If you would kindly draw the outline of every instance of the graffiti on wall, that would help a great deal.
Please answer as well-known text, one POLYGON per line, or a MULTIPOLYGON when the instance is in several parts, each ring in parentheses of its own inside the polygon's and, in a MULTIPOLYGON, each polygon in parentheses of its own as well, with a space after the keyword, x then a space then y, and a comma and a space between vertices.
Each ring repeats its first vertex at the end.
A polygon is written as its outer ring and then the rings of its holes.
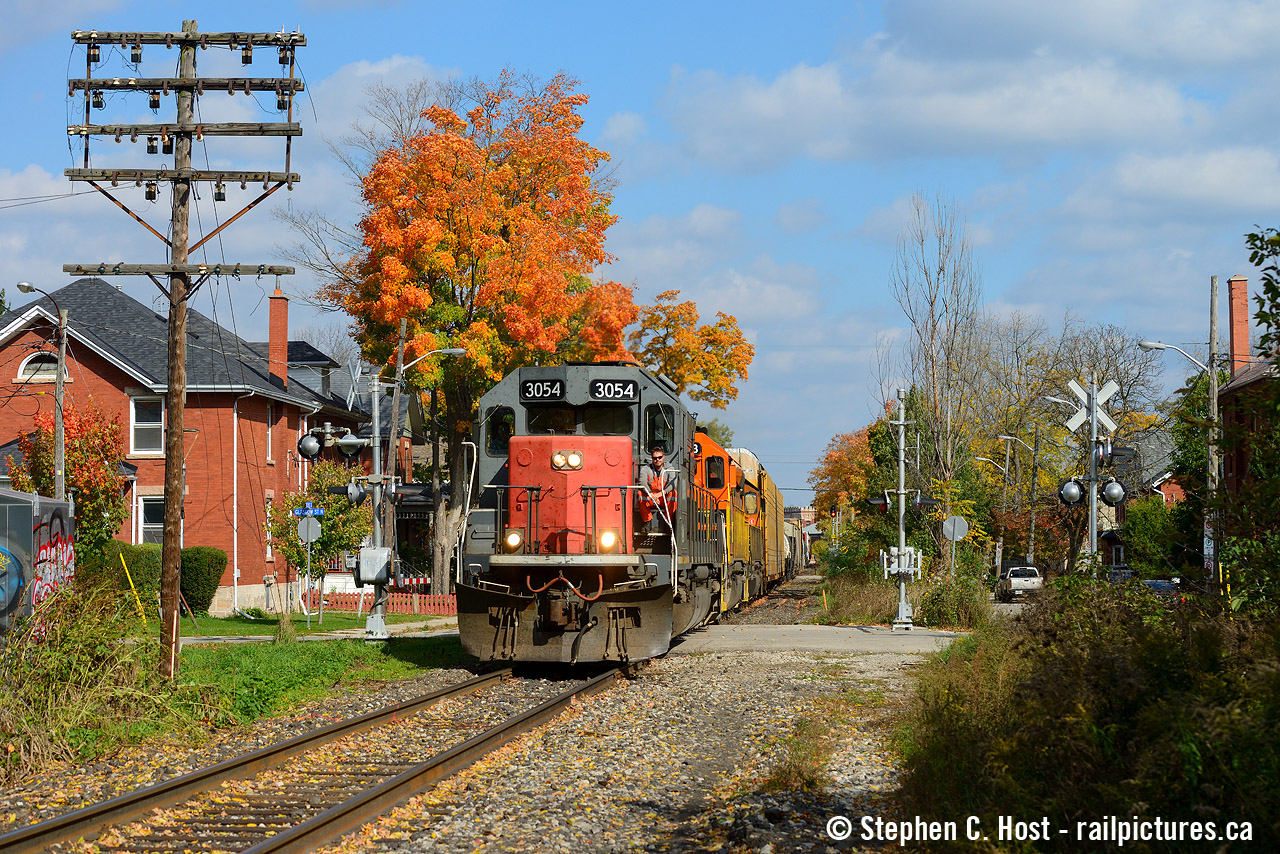
POLYGON ((63 507, 54 507, 33 521, 33 551, 35 555, 31 596, 31 604, 33 609, 60 587, 73 579, 75 572, 74 521, 68 519, 63 507))
POLYGON ((0 633, 12 628, 16 620, 30 615, 39 604, 73 579, 75 574, 74 521, 70 505, 5 490, 0 525, 0 633))

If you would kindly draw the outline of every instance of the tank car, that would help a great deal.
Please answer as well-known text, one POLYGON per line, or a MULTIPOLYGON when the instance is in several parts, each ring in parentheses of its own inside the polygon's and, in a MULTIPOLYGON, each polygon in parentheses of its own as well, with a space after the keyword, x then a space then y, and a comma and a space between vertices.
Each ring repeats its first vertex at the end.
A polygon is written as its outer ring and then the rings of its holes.
POLYGON ((459 629, 464 649, 480 658, 552 662, 633 661, 664 654, 673 638, 757 596, 785 573, 781 494, 750 451, 723 449, 699 430, 672 383, 633 364, 615 362, 520 368, 483 395, 476 429, 478 496, 468 514, 456 587, 459 629), (665 454, 660 476, 649 463, 655 447, 665 454))

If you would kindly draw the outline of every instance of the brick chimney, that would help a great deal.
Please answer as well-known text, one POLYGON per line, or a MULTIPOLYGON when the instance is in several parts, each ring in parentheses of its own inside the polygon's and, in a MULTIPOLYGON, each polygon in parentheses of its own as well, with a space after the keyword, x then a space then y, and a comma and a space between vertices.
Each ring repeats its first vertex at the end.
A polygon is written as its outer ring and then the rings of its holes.
POLYGON ((287 359, 288 337, 288 297, 277 287, 270 297, 268 359, 270 375, 279 379, 281 386, 287 388, 288 376, 287 359))
POLYGON ((1249 303, 1247 278, 1241 275, 1235 275, 1228 280, 1230 338, 1229 342, 1231 362, 1230 376, 1234 377, 1238 371, 1249 364, 1251 352, 1249 303))

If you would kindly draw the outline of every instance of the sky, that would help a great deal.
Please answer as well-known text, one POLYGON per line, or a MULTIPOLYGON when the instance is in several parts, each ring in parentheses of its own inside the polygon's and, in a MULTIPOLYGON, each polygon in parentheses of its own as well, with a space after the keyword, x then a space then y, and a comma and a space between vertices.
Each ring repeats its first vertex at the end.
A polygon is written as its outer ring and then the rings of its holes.
MULTIPOLYGON (((583 138, 610 153, 615 192, 607 249, 616 259, 597 275, 633 285, 639 304, 670 288, 697 302, 705 322, 731 313, 757 351, 748 380, 726 411, 695 404, 703 420, 716 416, 765 462, 792 504, 809 501, 808 475, 833 435, 865 427, 881 410, 876 348, 900 336, 904 319, 887 286, 913 194, 952 201, 963 218, 989 311, 1043 316, 1052 327, 1067 312, 1205 355, 1210 275, 1221 276, 1221 324, 1226 325, 1226 278, 1251 273, 1242 235, 1280 215, 1279 0, 1083 0, 1049 5, 1012 0, 898 0, 889 3, 835 2, 441 3, 343 0, 188 3, 58 0, 14 0, 0 38, 1 105, 8 120, 0 144, 0 284, 14 305, 26 302, 11 285, 23 279, 49 291, 70 282, 65 262, 164 263, 163 245, 88 186, 67 181, 62 170, 83 164, 65 126, 83 121, 83 99, 68 99, 67 78, 85 75, 84 48, 72 44, 71 31, 178 31, 185 14, 207 32, 300 30, 308 38, 297 59, 308 90, 294 111, 305 132, 293 147, 291 166, 303 179, 228 227, 199 260, 280 264, 296 238, 270 209, 323 210, 328 217, 353 224, 359 215, 355 192, 328 146, 360 118, 370 84, 496 77, 504 68, 545 79, 563 71, 588 95, 583 138)), ((249 340, 266 340, 269 279, 214 281, 196 297, 194 307, 249 340)), ((284 170, 281 140, 233 141, 209 137, 194 152, 197 166, 284 170)), ((201 105, 210 121, 280 121, 273 97, 206 93, 201 105)), ((120 50, 106 51, 96 76, 172 76, 178 52, 149 46, 136 70, 120 50)), ((344 322, 307 304, 318 283, 304 270, 280 283, 291 299, 291 330, 344 322)), ((196 59, 202 76, 275 76, 275 52, 259 51, 249 68, 225 51, 209 50, 196 59)), ((156 168, 165 161, 126 139, 93 141, 92 164, 156 168)), ((157 121, 143 95, 110 93, 94 123, 157 121)), ((257 196, 229 187, 227 203, 199 200, 191 227, 199 235, 257 196)), ((121 186, 117 195, 162 232, 169 216, 167 194, 148 204, 140 188, 121 186)), ((157 289, 143 277, 114 278, 133 297, 165 310, 157 289)), ((1166 385, 1175 389, 1190 367, 1179 354, 1165 350, 1166 385)))

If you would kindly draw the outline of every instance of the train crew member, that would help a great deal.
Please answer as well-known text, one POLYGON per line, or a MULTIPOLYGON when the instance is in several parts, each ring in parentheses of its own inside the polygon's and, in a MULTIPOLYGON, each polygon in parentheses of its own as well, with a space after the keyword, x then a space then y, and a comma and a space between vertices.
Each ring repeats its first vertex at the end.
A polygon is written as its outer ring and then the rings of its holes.
POLYGON ((673 470, 664 470, 665 452, 663 445, 657 443, 650 449, 651 461, 649 466, 642 470, 642 476, 648 489, 640 493, 639 506, 641 518, 650 532, 661 529, 653 524, 656 509, 659 517, 668 520, 674 517, 677 493, 677 472, 673 470))

